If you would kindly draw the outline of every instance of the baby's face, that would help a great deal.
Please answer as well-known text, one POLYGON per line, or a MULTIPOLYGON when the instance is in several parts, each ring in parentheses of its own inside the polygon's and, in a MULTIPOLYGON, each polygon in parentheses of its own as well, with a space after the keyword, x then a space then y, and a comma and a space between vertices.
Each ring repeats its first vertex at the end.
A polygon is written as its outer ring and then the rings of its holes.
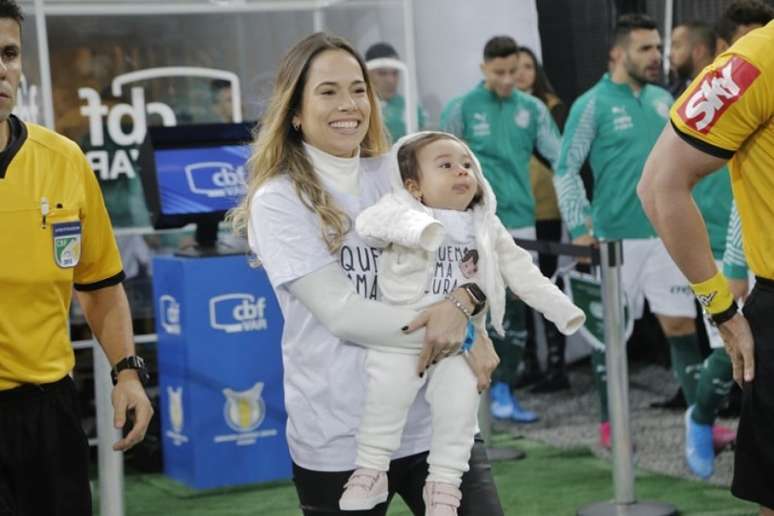
POLYGON ((420 169, 420 188, 425 206, 433 208, 463 211, 469 206, 478 189, 478 184, 474 174, 474 163, 464 146, 455 140, 446 139, 433 142, 420 149, 417 154, 417 159, 420 169))

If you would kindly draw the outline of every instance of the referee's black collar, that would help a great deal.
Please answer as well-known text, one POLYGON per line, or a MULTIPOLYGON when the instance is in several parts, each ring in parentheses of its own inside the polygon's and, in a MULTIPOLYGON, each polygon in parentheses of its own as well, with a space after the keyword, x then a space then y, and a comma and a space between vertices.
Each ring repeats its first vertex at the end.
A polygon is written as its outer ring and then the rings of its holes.
POLYGON ((28 134, 26 126, 19 118, 11 113, 8 118, 9 127, 10 131, 9 142, 5 149, 0 154, 0 179, 4 179, 8 168, 10 164, 25 142, 28 134))

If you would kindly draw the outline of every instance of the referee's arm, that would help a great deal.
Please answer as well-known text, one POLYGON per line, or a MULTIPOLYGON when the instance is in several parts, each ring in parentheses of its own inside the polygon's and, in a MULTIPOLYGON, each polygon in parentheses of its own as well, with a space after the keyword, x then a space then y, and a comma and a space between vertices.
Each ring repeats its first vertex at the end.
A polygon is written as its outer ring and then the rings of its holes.
POLYGON ((682 139, 671 124, 667 124, 647 159, 637 191, 645 211, 675 262, 691 283, 700 283, 714 276, 717 272, 705 224, 691 194, 692 188, 702 178, 723 167, 725 160, 699 150, 682 139))
MULTIPOLYGON (((703 177, 721 168, 726 160, 698 149, 681 138, 671 124, 667 124, 647 160, 637 190, 645 211, 675 262, 692 284, 700 284, 715 276, 718 272, 713 257, 705 224, 691 194, 692 187, 703 177)), ((740 312, 718 326, 732 362, 734 379, 741 385, 743 380, 750 383, 754 377, 753 337, 748 323, 740 312)))

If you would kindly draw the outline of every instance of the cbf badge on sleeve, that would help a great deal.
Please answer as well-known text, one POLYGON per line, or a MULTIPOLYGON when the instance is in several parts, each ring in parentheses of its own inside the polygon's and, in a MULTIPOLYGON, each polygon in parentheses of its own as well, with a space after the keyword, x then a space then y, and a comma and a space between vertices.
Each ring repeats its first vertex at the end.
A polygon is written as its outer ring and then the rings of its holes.
POLYGON ((81 250, 81 225, 80 221, 70 221, 52 224, 53 245, 54 251, 54 258, 57 265, 62 268, 71 268, 76 266, 79 262, 81 250))

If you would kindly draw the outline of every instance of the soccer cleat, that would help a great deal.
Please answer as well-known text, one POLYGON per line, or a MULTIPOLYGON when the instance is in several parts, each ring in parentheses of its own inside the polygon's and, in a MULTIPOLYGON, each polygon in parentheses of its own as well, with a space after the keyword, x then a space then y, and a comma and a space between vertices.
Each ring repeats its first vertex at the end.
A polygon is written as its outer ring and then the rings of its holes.
POLYGON ((388 497, 388 481, 386 472, 364 468, 359 468, 353 472, 344 487, 345 489, 339 501, 339 506, 342 511, 363 511, 372 509, 377 505, 386 501, 388 497))
POLYGON ((451 484, 440 482, 427 481, 424 486, 423 491, 423 499, 425 503, 425 516, 457 516, 462 494, 458 488, 451 484))
POLYGON ((725 449, 734 445, 736 441, 736 431, 727 427, 719 425, 714 425, 712 428, 712 435, 713 447, 716 454, 719 453, 725 449))
POLYGON ((491 403, 490 407, 492 416, 497 419, 510 419, 514 410, 514 400, 508 384, 504 382, 495 382, 490 389, 491 403))
POLYGON ((691 417, 693 405, 685 412, 685 454, 686 460, 691 471, 701 478, 706 480, 711 477, 714 472, 714 463, 715 453, 713 447, 713 433, 711 425, 704 425, 696 422, 691 417))
POLYGON ((612 445, 611 444, 611 427, 609 421, 606 421, 599 424, 599 445, 603 448, 610 450, 612 445))
POLYGON ((511 416, 512 420, 519 423, 531 423, 535 422, 539 419, 535 412, 529 410, 523 409, 520 405, 518 401, 515 397, 512 397, 513 403, 513 408, 511 416))

